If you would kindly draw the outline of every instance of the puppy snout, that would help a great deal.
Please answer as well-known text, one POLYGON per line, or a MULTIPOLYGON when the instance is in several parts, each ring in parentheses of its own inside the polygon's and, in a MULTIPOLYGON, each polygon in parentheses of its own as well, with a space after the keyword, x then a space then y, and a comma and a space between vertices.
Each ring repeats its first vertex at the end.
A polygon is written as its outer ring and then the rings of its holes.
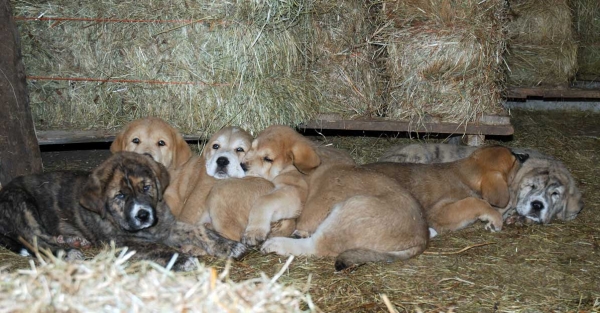
POLYGON ((135 217, 141 224, 144 224, 149 222, 152 216, 151 212, 149 210, 145 209, 142 209, 138 211, 135 217))
POLYGON ((531 202, 531 208, 536 211, 540 211, 544 209, 544 204, 540 201, 536 200, 531 202))
POLYGON ((228 165, 230 163, 228 158, 224 157, 220 157, 218 158, 217 158, 216 162, 219 167, 224 167, 228 165))

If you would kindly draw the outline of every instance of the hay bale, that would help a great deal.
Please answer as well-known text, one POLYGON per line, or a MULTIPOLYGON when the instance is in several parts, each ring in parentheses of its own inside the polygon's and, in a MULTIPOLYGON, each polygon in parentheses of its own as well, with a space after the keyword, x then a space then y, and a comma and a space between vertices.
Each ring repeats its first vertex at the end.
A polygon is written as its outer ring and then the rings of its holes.
MULTIPOLYGON (((199 264, 197 270, 190 273, 175 273, 150 262, 141 262, 131 263, 127 260, 133 255, 126 250, 116 250, 112 249, 101 252, 91 260, 67 262, 50 254, 39 258, 41 264, 36 266, 32 260, 30 270, 9 271, 5 269, 0 272, 0 305, 5 312, 198 312, 306 312, 306 307, 313 312, 315 308, 309 296, 292 287, 282 285, 276 281, 280 274, 272 279, 267 278, 264 274, 258 278, 235 282, 228 280, 228 269, 218 275, 216 270, 199 264)), ((290 264, 286 263, 284 269, 290 264)))
POLYGON ((484 114, 496 114, 504 111, 501 105, 501 93, 503 89, 502 54, 504 50, 503 30, 505 13, 504 1, 490 1, 411 0, 386 2, 383 10, 385 17, 391 21, 386 29, 382 31, 382 41, 386 44, 388 56, 387 65, 389 80, 389 105, 387 113, 389 117, 417 121, 435 121, 461 123, 472 122, 484 114))
POLYGON ((567 0, 518 0, 509 2, 513 18, 508 27, 508 52, 506 58, 508 69, 507 83, 511 86, 523 87, 542 86, 553 86, 568 85, 573 78, 577 70, 577 44, 573 30, 573 15, 567 0))
POLYGON ((578 33, 579 45, 577 61, 578 66, 577 79, 582 80, 600 80, 600 3, 596 0, 571 0, 571 6, 574 12, 575 31, 578 33))
POLYGON ((159 115, 188 133, 210 134, 226 124, 234 123, 252 131, 257 131, 273 123, 294 125, 315 114, 318 95, 305 77, 305 64, 299 48, 302 44, 290 29, 302 21, 310 2, 254 1, 222 2, 218 1, 175 1, 165 5, 162 1, 122 2, 111 0, 77 1, 55 0, 38 4, 17 0, 13 3, 15 15, 23 17, 43 17, 108 18, 112 20, 68 21, 19 21, 25 64, 29 76, 47 76, 83 79, 83 81, 30 80, 32 107, 38 129, 107 128, 118 127, 129 120, 148 115, 159 115), (110 82, 88 82, 85 78, 110 79, 110 82))
POLYGON ((312 27, 305 30, 312 32, 313 38, 310 48, 311 76, 323 97, 323 101, 318 109, 322 113, 338 113, 344 118, 368 117, 381 115, 384 104, 382 94, 382 81, 376 60, 377 56, 374 46, 369 43, 369 38, 373 33, 375 29, 374 21, 371 21, 369 9, 373 9, 367 2, 360 0, 345 1, 341 0, 332 1, 322 0, 316 0, 312 14, 312 27))

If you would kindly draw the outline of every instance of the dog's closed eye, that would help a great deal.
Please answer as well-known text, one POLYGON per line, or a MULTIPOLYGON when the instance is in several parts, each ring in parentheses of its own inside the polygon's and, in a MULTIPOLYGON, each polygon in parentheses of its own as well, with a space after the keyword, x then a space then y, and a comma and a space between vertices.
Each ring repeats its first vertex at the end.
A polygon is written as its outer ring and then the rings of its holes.
POLYGON ((272 163, 273 161, 273 159, 272 159, 267 156, 266 155, 263 159, 264 161, 268 163, 272 163))

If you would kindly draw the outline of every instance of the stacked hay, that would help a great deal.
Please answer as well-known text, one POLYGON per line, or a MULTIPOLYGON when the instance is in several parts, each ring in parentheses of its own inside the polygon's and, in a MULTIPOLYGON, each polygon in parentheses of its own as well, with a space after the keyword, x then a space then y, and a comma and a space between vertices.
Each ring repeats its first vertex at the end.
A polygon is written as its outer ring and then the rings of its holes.
POLYGON ((187 133, 208 135, 225 125, 236 124, 255 132, 273 123, 294 125, 316 114, 320 94, 306 77, 305 64, 301 51, 304 43, 291 28, 305 27, 309 1, 186 1, 138 1, 94 0, 80 1, 58 0, 35 2, 15 0, 12 6, 21 32, 24 61, 28 74, 32 110, 38 129, 80 129, 117 127, 135 118, 150 115, 163 117, 187 133), (23 17, 43 17, 49 20, 22 20, 23 17), (75 18, 75 20, 61 20, 55 18, 75 18))
POLYGON ((124 250, 117 256, 114 250, 101 252, 91 260, 70 263, 49 255, 40 259, 42 264, 36 267, 31 260, 31 269, 14 272, 3 270, 0 274, 0 304, 2 312, 252 312, 303 312, 316 310, 309 297, 296 289, 276 283, 277 276, 271 280, 264 275, 259 278, 236 282, 227 280, 227 269, 218 276, 215 269, 198 265, 198 269, 190 273, 175 273, 150 262, 129 263, 128 259, 133 255, 124 250))
POLYGON ((382 10, 388 23, 380 32, 382 41, 387 47, 387 67, 389 78, 389 99, 388 116, 393 118, 408 119, 412 121, 434 121, 464 123, 475 121, 483 114, 496 114, 502 112, 501 97, 503 86, 502 56, 504 49, 505 1, 501 0, 482 1, 478 0, 399 0, 385 2, 382 10))
POLYGON ((338 0, 334 1, 322 0, 315 0, 311 27, 306 30, 311 32, 313 36, 312 43, 309 47, 312 77, 324 98, 319 109, 321 113, 338 113, 342 118, 368 117, 381 115, 384 104, 382 94, 382 84, 376 58, 376 52, 373 45, 369 44, 369 38, 375 31, 375 23, 369 19, 372 8, 367 1, 359 0, 338 0))
POLYGON ((573 28, 573 15, 568 0, 514 0, 509 3, 513 18, 509 25, 508 53, 506 57, 508 68, 508 85, 518 87, 547 86, 567 86, 572 80, 577 70, 577 45, 573 28))
POLYGON ((600 2, 596 0, 571 0, 572 5, 575 16, 575 29, 579 37, 579 45, 577 59, 578 66, 577 79, 582 80, 587 80, 600 81, 600 2))

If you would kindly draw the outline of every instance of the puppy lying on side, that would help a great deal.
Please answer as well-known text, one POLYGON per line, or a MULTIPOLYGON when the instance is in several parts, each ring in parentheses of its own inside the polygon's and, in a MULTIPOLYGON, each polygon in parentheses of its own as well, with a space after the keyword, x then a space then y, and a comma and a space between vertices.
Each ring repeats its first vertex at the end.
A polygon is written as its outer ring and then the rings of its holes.
POLYGON ((510 200, 509 186, 514 178, 522 163, 527 159, 529 155, 515 154, 509 149, 499 146, 490 146, 478 149, 467 158, 450 163, 422 164, 383 162, 368 164, 364 167, 383 174, 394 179, 414 196, 424 208, 429 225, 438 232, 461 229, 479 220, 487 222, 485 228, 492 231, 501 231, 503 224, 502 214, 496 208, 505 208, 510 200))
MULTIPOLYGON (((301 201, 302 192, 308 192, 305 204, 298 218, 297 229, 305 234, 312 234, 309 238, 297 239, 281 237, 272 237, 266 240, 261 249, 265 253, 272 252, 283 255, 299 255, 336 256, 336 271, 367 262, 407 259, 421 253, 426 247, 428 239, 428 228, 417 201, 393 179, 379 173, 358 167, 350 162, 319 162, 320 158, 313 145, 306 143, 306 139, 291 128, 278 126, 270 129, 281 136, 258 137, 259 141, 253 148, 252 156, 254 161, 249 166, 249 171, 256 166, 255 172, 268 177, 277 177, 277 174, 292 172, 296 168, 306 171, 312 171, 307 177, 308 189, 283 193, 280 203, 285 203, 288 196, 297 197, 291 201, 296 205, 301 201), (300 142, 300 148, 296 145, 300 142)), ((269 212, 261 215, 269 218, 278 213, 269 212)), ((297 211, 286 211, 289 215, 298 214, 297 211)), ((290 186, 304 188, 302 183, 290 186)), ((330 153, 326 152, 321 155, 327 157, 330 153)), ((281 207, 283 212, 289 207, 281 207)))
MULTIPOLYGON (((501 209, 505 220, 514 212, 530 221, 547 224, 555 217, 560 220, 567 221, 574 219, 583 207, 582 196, 573 177, 565 165, 557 159, 532 149, 514 148, 515 153, 529 154, 529 159, 521 167, 509 187, 511 196, 511 200, 507 207, 501 209)), ((454 161, 468 156, 475 151, 475 147, 444 144, 413 144, 405 146, 395 146, 386 151, 379 160, 391 162, 426 163, 441 163, 454 161)), ((507 223, 515 219, 512 217, 507 223)))
POLYGON ((23 241, 55 252, 61 249, 70 250, 69 255, 76 257, 82 255, 77 249, 100 246, 114 240, 117 246, 126 246, 137 251, 136 257, 151 259, 163 265, 167 264, 175 252, 183 254, 174 265, 176 270, 190 270, 193 266, 190 256, 209 254, 213 255, 239 257, 245 253, 245 247, 240 243, 228 240, 208 229, 177 222, 162 197, 165 188, 169 182, 169 175, 165 167, 146 156, 130 152, 120 152, 113 155, 92 172, 58 172, 18 177, 0 191, 0 245, 18 253, 29 248, 23 241), (183 252, 183 246, 193 248, 183 252))
POLYGON ((129 122, 116 137, 110 147, 110 152, 129 151, 149 155, 157 162, 161 163, 166 167, 170 174, 178 167, 182 165, 190 159, 192 155, 192 151, 180 133, 174 128, 162 119, 155 117, 146 117, 129 122))

